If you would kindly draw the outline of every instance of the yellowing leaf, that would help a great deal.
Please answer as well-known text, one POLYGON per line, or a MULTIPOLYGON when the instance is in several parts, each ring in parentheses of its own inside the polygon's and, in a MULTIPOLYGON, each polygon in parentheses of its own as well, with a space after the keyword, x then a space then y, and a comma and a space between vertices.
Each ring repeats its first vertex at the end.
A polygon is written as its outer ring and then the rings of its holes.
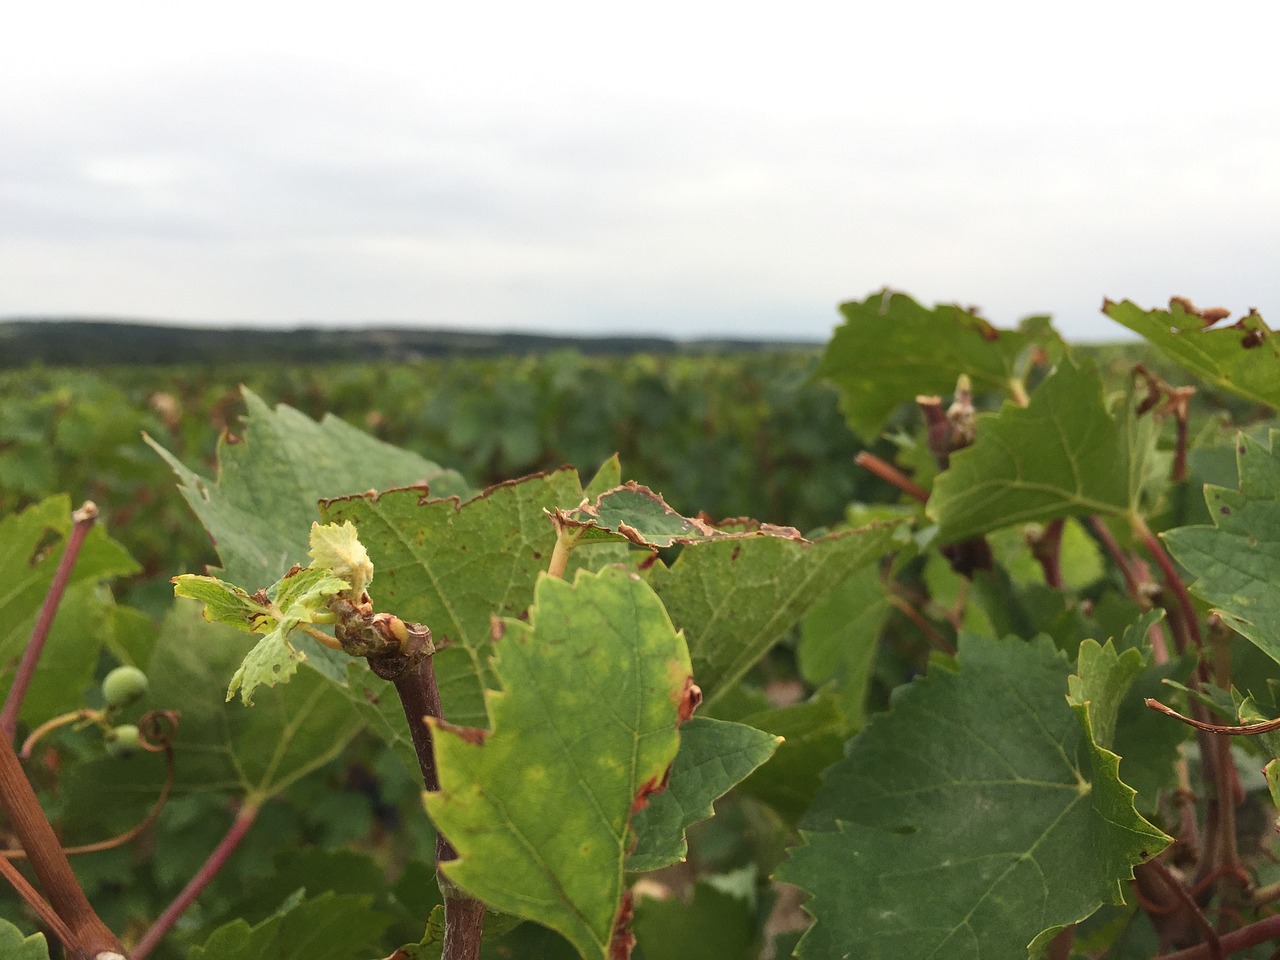
POLYGON ((347 581, 351 595, 357 599, 367 589, 373 578, 374 568, 367 551, 360 542, 355 526, 348 521, 341 524, 326 524, 312 523, 310 541, 311 567, 329 569, 335 577, 347 581))
POLYGON ((580 570, 573 583, 543 576, 539 581, 528 623, 505 619, 495 645, 494 670, 501 689, 486 694, 493 729, 483 732, 434 723, 441 792, 426 795, 427 811, 461 857, 442 866, 447 878, 499 910, 538 921, 566 936, 585 957, 607 958, 622 904, 625 860, 632 843, 631 818, 648 794, 662 787, 679 745, 678 725, 690 709, 691 668, 685 643, 651 589, 635 575, 618 567, 595 574, 580 570))

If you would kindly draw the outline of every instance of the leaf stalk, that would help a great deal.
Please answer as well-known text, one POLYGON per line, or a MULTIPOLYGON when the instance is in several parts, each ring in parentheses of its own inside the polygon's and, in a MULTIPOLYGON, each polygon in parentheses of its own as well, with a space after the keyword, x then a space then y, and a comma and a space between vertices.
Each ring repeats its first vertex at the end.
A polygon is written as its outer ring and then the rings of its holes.
POLYGON ((249 798, 240 808, 227 832, 197 872, 172 902, 144 934, 131 953, 131 960, 143 960, 162 940, 218 873, 223 868, 252 826, 261 808, 260 802, 249 798))
POLYGON ((73 526, 37 617, 31 638, 27 645, 0 715, 0 734, 10 740, 14 737, 22 704, 36 669, 57 611, 68 584, 77 558, 90 529, 94 526, 99 513, 98 508, 92 501, 87 501, 72 514, 73 526))

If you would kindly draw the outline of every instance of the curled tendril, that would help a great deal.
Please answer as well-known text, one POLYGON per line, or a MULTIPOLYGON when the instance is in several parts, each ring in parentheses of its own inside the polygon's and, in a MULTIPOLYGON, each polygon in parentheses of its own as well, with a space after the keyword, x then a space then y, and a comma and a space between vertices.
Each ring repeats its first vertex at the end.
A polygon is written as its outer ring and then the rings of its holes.
POLYGON ((1156 700, 1149 698, 1144 701, 1147 707, 1172 718, 1176 719, 1197 729, 1218 735, 1241 736, 1257 735, 1280 730, 1280 718, 1240 725, 1220 725, 1198 720, 1181 714, 1170 707, 1156 700))
MULTIPOLYGON (((152 808, 142 820, 130 829, 114 837, 93 843, 71 847, 63 848, 63 854, 70 855, 98 852, 119 847, 135 839, 155 821, 170 796, 175 777, 175 763, 173 749, 173 741, 178 729, 181 713, 172 709, 148 712, 139 719, 139 746, 146 751, 165 754, 166 768, 165 780, 155 803, 152 808)), ((11 860, 26 858, 26 852, 20 849, 0 849, 0 858, 11 860)))
POLYGON ((151 752, 171 752, 173 740, 177 732, 181 712, 170 710, 147 712, 138 722, 139 736, 139 744, 142 748, 151 752))
POLYGON ((82 709, 54 717, 34 729, 23 744, 19 752, 20 759, 29 759, 36 745, 47 735, 53 731, 67 725, 77 724, 106 726, 106 716, 105 711, 90 709, 82 709))

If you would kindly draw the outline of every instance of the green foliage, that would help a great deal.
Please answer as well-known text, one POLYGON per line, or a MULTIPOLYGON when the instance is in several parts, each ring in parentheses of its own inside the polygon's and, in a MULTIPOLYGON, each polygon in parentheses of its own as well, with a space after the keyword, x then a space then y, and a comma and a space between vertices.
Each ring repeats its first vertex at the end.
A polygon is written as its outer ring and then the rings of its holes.
POLYGON ((368 956, 367 945, 385 929, 388 918, 370 910, 370 897, 325 893, 311 899, 296 898, 271 917, 252 927, 240 919, 217 930, 203 945, 192 950, 188 960, 314 960, 361 960, 368 956))
POLYGON ((797 654, 799 670, 804 679, 815 687, 827 685, 838 696, 847 725, 852 730, 860 729, 864 724, 865 703, 880 635, 889 614, 890 602, 884 580, 878 566, 869 566, 854 573, 812 608, 802 622, 797 654))
POLYGON ((1275 373, 1280 356, 1280 346, 1271 336, 1272 332, 1258 314, 1252 311, 1230 326, 1209 328, 1201 314, 1188 312, 1184 304, 1175 299, 1169 310, 1144 310, 1128 300, 1118 303, 1107 301, 1103 310, 1109 317, 1148 340, 1172 360, 1207 384, 1274 408, 1280 408, 1280 380, 1275 373))
POLYGON ((1005 526, 1091 514, 1126 517, 1138 508, 1141 495, 1153 483, 1154 437, 1153 417, 1138 417, 1127 400, 1117 412, 1108 409, 1101 377, 1091 363, 1078 366, 1065 360, 1036 390, 1025 408, 1007 402, 996 416, 979 418, 976 443, 953 456, 951 468, 938 478, 928 504, 929 515, 939 523, 943 542, 962 541, 1005 526))
POLYGON ((712 802, 725 794, 770 758, 782 740, 750 725, 696 717, 680 726, 680 748, 670 772, 667 788, 653 795, 631 822, 638 841, 625 860, 627 869, 634 872, 655 870, 684 860, 688 849, 684 833, 691 825, 714 816, 712 802))
POLYGON ((18 928, 0 918, 0 956, 8 960, 49 960, 48 946, 44 934, 34 934, 25 938, 18 928))
POLYGON ((289 637, 299 625, 314 623, 326 610, 327 600, 352 589, 348 582, 337 577, 327 568, 293 569, 261 593, 250 596, 242 589, 216 578, 185 575, 175 578, 175 595, 203 601, 206 618, 213 622, 229 624, 246 631, 264 634, 232 677, 226 695, 230 700, 238 689, 246 706, 253 704, 253 693, 258 686, 271 686, 289 679, 306 656, 293 645, 289 637))
POLYGON ((337 688, 316 672, 304 671, 287 684, 259 689, 253 708, 225 704, 225 685, 246 655, 242 632, 203 620, 194 604, 178 603, 165 621, 147 668, 156 698, 162 690, 165 701, 182 706, 182 720, 176 741, 176 787, 186 790, 228 790, 243 794, 258 803, 277 795, 301 778, 317 770, 342 753, 344 747, 364 726, 349 699, 337 688))
POLYGON ((685 549, 671 566, 656 564, 649 579, 673 620, 687 635, 697 677, 709 705, 737 683, 779 638, 806 616, 822 598, 855 572, 879 560, 894 540, 894 525, 883 524, 832 534, 813 542, 787 537, 764 536, 741 540, 716 539, 685 549))
POLYGON ((1215 525, 1187 527, 1167 533, 1165 539, 1177 559, 1197 578, 1190 589, 1223 612, 1227 623, 1280 663, 1280 598, 1276 591, 1275 561, 1280 553, 1280 449, 1276 444, 1277 431, 1272 431, 1265 445, 1242 435, 1237 448, 1240 483, 1239 491, 1210 486, 1205 489, 1205 498, 1215 525))
POLYGON ((837 329, 826 350, 818 373, 839 387, 843 415, 862 437, 874 437, 897 407, 924 394, 951 394, 960 375, 969 376, 976 390, 1019 394, 1035 348, 1059 351, 1060 342, 1044 317, 1027 318, 1019 331, 998 330, 976 314, 956 306, 944 305, 928 310, 903 294, 882 291, 861 302, 849 302, 840 306, 846 322, 837 329))
POLYGON ((1103 646, 1092 640, 1085 640, 1079 647, 1077 670, 1069 679, 1068 701, 1073 707, 1080 706, 1087 707, 1095 744, 1108 750, 1113 744, 1116 721, 1124 696, 1144 667, 1143 656, 1136 648, 1130 648, 1118 653, 1110 640, 1103 646))
MULTIPOLYGON (((64 494, 48 498, 16 515, 0 519, 0 581, 6 586, 0 597, 0 658, 7 662, 20 654, 30 634, 36 617, 53 577, 72 527, 70 499, 64 494)), ((89 531, 69 581, 70 587, 134 573, 138 567, 119 544, 111 540, 100 527, 89 531)))
POLYGON ((152 444, 182 481, 181 492, 215 541, 225 577, 234 583, 261 586, 274 582, 291 566, 306 560, 311 523, 317 519, 317 503, 322 497, 404 485, 435 484, 439 496, 465 491, 461 478, 414 454, 378 442, 333 416, 316 422, 282 405, 273 410, 246 388, 244 398, 249 412, 245 419, 246 437, 232 443, 225 439, 219 444, 219 473, 216 483, 199 476, 158 445, 152 444))
MULTIPOLYGON (((487 696, 492 728, 484 734, 436 723, 436 757, 440 768, 441 792, 426 795, 428 813, 459 851, 459 859, 442 866, 450 880, 500 910, 538 920, 565 935, 585 957, 608 958, 624 890, 623 881, 634 807, 665 780, 679 745, 678 728, 692 675, 687 649, 656 596, 643 581, 619 568, 596 574, 580 571, 572 584, 546 577, 539 581, 528 623, 505 620, 495 650, 494 671, 502 689, 487 696)), ((652 831, 666 826, 661 821, 647 824, 652 831)))
POLYGON ((645 900, 636 909, 635 931, 642 960, 701 960, 712 957, 722 960, 753 960, 758 954, 755 950, 755 917, 750 903, 741 897, 718 889, 708 883, 698 883, 688 904, 675 900, 661 901, 645 900))
MULTIPOLYGON (((1274 821, 1279 733, 1237 742, 1233 751, 1145 704, 1252 725, 1276 716, 1279 454, 1259 402, 1275 404, 1260 317, 1234 329, 1195 329, 1206 316, 1178 304, 1169 315, 1109 307, 1210 386, 1188 402, 1177 370, 1141 346, 1068 353, 1043 318, 999 332, 970 311, 925 307, 895 293, 846 306, 819 371, 838 391, 814 384, 815 357, 799 352, 734 358, 587 358, 245 369, 243 381, 297 410, 211 380, 207 372, 0 375, 0 680, 12 675, 69 531, 70 498, 43 496, 56 484, 100 499, 113 534, 138 551, 145 574, 98 528, 87 539, 20 716, 20 739, 35 730, 25 769, 65 844, 96 844, 76 876, 128 949, 199 869, 230 828, 256 819, 183 919, 151 953, 153 960, 443 957, 444 909, 462 890, 489 907, 481 958, 912 957, 945 953, 990 960, 1072 956, 1147 960, 1158 952, 1201 946, 1207 924, 1225 932, 1275 917, 1274 821), (171 576, 211 559, 169 495, 165 460, 218 548, 217 576, 171 576), (945 424, 909 401, 969 380, 945 424), (1162 542, 1242 642, 1184 594, 1162 542), (400 700, 430 656, 443 702, 400 700), (837 397, 857 433, 886 433, 851 467, 857 441, 837 420, 837 397), (436 880, 436 828, 460 852, 436 880), (157 711, 175 711, 171 768, 157 711), (1161 867, 1187 889, 1159 904, 1161 867), (135 438, 140 427, 171 452, 152 457, 135 438), (379 441, 330 416, 328 407, 376 431, 379 441), (602 465, 588 484, 567 463, 602 465)), ((0 896, 0 955, 48 956, 33 919, 12 896, 0 896)))
POLYGON ((493 686, 488 663, 491 651, 490 626, 492 616, 519 616, 530 606, 537 574, 547 568, 555 543, 555 531, 545 512, 578 504, 583 492, 575 470, 564 469, 494 487, 469 500, 423 498, 421 491, 405 490, 327 501, 323 507, 327 521, 354 522, 379 574, 376 587, 377 604, 407 620, 430 625, 436 643, 444 647, 435 660, 446 715, 459 724, 482 724, 486 721, 480 690, 493 686))
POLYGON ((1093 741, 1087 721, 1064 702, 1071 666, 1050 643, 963 637, 956 671, 932 671, 897 698, 894 710, 873 720, 852 742, 844 760, 832 767, 804 824, 809 831, 779 875, 811 892, 816 927, 800 944, 799 957, 854 956, 911 958, 958 952, 972 956, 1019 957, 1033 941, 1092 914, 1101 904, 1122 902, 1121 881, 1132 877, 1131 867, 1158 854, 1170 840, 1133 809, 1133 792, 1117 777, 1116 758, 1093 741))

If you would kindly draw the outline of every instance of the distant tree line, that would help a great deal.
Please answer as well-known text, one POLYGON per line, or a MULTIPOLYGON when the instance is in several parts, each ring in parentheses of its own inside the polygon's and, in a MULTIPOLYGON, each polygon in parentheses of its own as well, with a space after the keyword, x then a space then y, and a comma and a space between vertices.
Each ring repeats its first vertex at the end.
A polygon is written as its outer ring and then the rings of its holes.
POLYGON ((333 329, 310 327, 289 329, 203 328, 114 321, 20 319, 0 322, 0 369, 39 364, 50 366, 90 366, 132 364, 224 364, 266 360, 290 363, 331 361, 340 358, 354 361, 409 360, 428 357, 526 355, 571 348, 587 355, 654 354, 769 350, 806 344, 742 340, 676 340, 652 337, 580 337, 411 328, 333 329))

